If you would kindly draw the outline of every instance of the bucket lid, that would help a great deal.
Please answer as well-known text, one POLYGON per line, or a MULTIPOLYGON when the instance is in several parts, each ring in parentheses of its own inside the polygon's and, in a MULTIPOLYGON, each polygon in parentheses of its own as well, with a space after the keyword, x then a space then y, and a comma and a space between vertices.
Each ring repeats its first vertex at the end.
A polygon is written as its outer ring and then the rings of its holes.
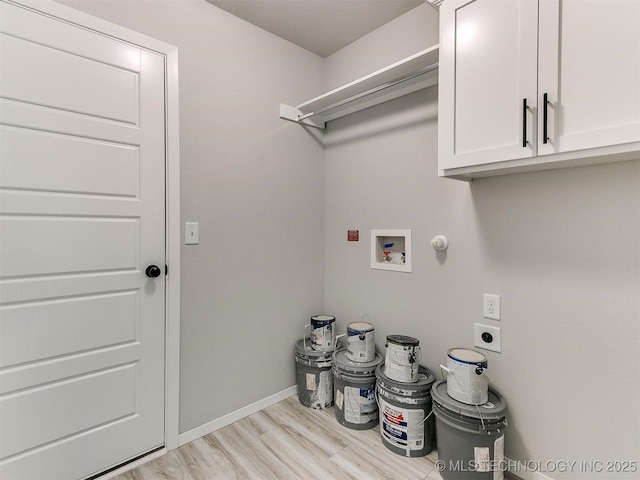
POLYGON ((333 353, 333 350, 327 351, 315 350, 311 347, 312 343, 310 338, 308 337, 305 339, 301 339, 296 342, 295 349, 296 354, 312 358, 317 358, 326 357, 330 359, 333 353), (305 340, 306 342, 306 350, 305 347, 305 340))
POLYGON ((419 365, 418 372, 418 381, 409 383, 396 381, 389 378, 384 372, 384 363, 381 363, 376 370, 376 376, 379 383, 385 388, 397 391, 419 391, 430 390, 431 386, 436 380, 435 374, 425 366, 419 365))
POLYGON ((367 362, 355 362, 349 359, 347 355, 348 349, 339 349, 333 355, 333 365, 336 370, 344 372, 362 373, 369 372, 374 372, 376 368, 382 361, 382 356, 376 353, 373 361, 367 362))
POLYGON ((388 335, 387 338, 387 342, 389 342, 401 345, 412 346, 419 346, 419 340, 413 337, 402 335, 388 335))
POLYGON ((479 420, 481 419, 488 420, 501 420, 506 416, 507 408, 506 403, 502 397, 497 391, 490 387, 488 390, 488 400, 485 404, 477 405, 471 405, 460 402, 450 397, 447 392, 447 381, 438 381, 432 387, 431 394, 433 401, 440 407, 444 409, 463 416, 479 420))
POLYGON ((329 315, 313 315, 315 316, 311 316, 311 321, 314 322, 331 322, 335 321, 335 316, 329 315))
POLYGON ((361 333, 369 332, 374 330, 374 326, 370 323, 366 322, 354 322, 348 324, 347 329, 349 335, 357 335, 361 333))
POLYGON ((452 348, 447 351, 447 356, 453 360, 462 363, 473 365, 477 365, 486 368, 488 363, 485 355, 477 351, 471 349, 465 348, 452 348))

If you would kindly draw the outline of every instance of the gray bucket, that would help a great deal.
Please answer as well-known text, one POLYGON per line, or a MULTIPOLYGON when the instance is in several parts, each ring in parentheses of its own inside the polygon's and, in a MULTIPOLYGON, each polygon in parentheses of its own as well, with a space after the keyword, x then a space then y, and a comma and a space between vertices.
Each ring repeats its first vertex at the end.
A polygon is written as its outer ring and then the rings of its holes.
POLYGON ((300 403, 304 406, 316 409, 321 409, 332 406, 334 401, 333 388, 333 378, 331 370, 332 364, 332 352, 319 351, 312 349, 310 339, 306 338, 298 341, 295 347, 295 353, 297 384, 297 389, 300 403))
POLYGON ((376 369, 382 362, 381 355, 375 354, 374 360, 369 362, 356 362, 349 359, 349 354, 347 349, 336 350, 333 356, 333 365, 332 369, 334 377, 335 403, 335 413, 337 421, 345 427, 357 430, 364 430, 372 428, 378 423, 378 407, 375 399, 376 369))
POLYGON ((470 405, 458 401, 448 396, 446 381, 439 381, 433 385, 431 393, 433 400, 433 408, 436 419, 436 427, 438 439, 438 455, 444 469, 439 473, 444 480, 502 480, 504 476, 504 435, 507 425, 506 413, 507 409, 506 403, 496 391, 489 387, 488 392, 488 401, 480 405, 470 405))
POLYGON ((376 371, 377 382, 376 389, 380 418, 380 431, 382 442, 387 448, 397 454, 409 457, 418 457, 426 455, 435 448, 435 423, 432 408, 431 388, 436 379, 434 374, 424 366, 418 366, 418 381, 414 383, 398 382, 389 378, 385 373, 384 364, 380 364, 376 371))

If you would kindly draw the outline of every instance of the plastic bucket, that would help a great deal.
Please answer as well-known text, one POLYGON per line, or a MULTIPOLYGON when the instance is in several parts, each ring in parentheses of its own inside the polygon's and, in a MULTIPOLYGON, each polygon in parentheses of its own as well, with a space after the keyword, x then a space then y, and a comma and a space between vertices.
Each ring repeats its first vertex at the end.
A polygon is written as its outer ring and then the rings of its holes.
POLYGON ((419 344, 419 340, 412 337, 401 335, 389 335, 385 344, 386 349, 385 356, 385 375, 390 379, 399 382, 405 382, 409 383, 418 381, 418 368, 421 355, 419 344))
POLYGON ((504 434, 507 427, 507 408, 506 403, 496 390, 489 388, 487 402, 481 405, 470 405, 451 398, 447 392, 447 382, 441 381, 434 384, 431 391, 433 402, 433 409, 436 419, 436 427, 438 442, 438 456, 443 468, 440 474, 444 480, 504 480, 504 434))
POLYGON ((390 450, 397 454, 409 457, 417 457, 427 455, 435 448, 435 421, 432 411, 431 387, 435 381, 435 376, 430 370, 423 366, 419 366, 418 380, 414 383, 407 383, 397 382, 389 378, 385 373, 384 365, 380 365, 376 371, 376 389, 380 418, 380 431, 382 443, 390 450))
POLYGON ((335 393, 334 399, 336 420, 345 427, 358 430, 363 430, 372 428, 378 424, 378 407, 375 399, 376 369, 382 362, 382 355, 375 354, 374 360, 366 363, 349 360, 346 348, 336 351, 333 356, 334 389, 335 393))
POLYGON ((372 362, 376 358, 374 332, 374 327, 371 323, 363 322, 354 322, 347 325, 347 355, 348 359, 354 362, 372 362))
POLYGON ((332 364, 332 352, 325 352, 312 350, 309 338, 298 340, 295 347, 295 353, 297 384, 297 389, 300 403, 304 406, 316 409, 321 409, 333 406, 333 378, 331 370, 332 364))
POLYGON ((448 350, 447 355, 447 367, 441 366, 441 368, 447 372, 447 392, 449 396, 456 400, 467 404, 476 405, 483 404, 488 401, 488 380, 484 372, 488 365, 487 358, 482 353, 466 348, 453 348, 448 350))
POLYGON ((336 342, 335 323, 335 317, 330 315, 316 315, 311 317, 310 322, 310 337, 312 349, 320 351, 334 351, 336 342))

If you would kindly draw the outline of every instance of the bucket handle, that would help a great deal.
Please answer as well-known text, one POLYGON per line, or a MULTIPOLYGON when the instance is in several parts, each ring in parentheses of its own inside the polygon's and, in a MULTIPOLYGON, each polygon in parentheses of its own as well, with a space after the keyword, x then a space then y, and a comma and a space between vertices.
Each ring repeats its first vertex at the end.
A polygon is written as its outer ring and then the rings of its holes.
MULTIPOLYGON (((444 378, 444 379, 448 381, 448 377, 450 373, 456 380, 459 384, 459 380, 456 377, 451 371, 451 370, 443 365, 440 365, 441 373, 444 378), (445 376, 444 372, 448 373, 445 376)), ((478 404, 473 404, 476 408, 480 417, 481 422, 483 430, 484 431, 486 431, 486 428, 483 417, 478 404)), ((487 381, 489 381, 488 375, 487 377, 487 381)), ((483 373, 486 377, 486 373, 483 372, 483 373)))
POLYGON ((420 426, 424 424, 431 416, 433 413, 433 408, 432 408, 427 416, 421 421, 417 424, 411 427, 411 428, 415 428, 420 426))
POLYGON ((420 364, 419 363, 421 362, 422 358, 422 352, 420 347, 419 345, 415 348, 417 348, 417 358, 414 363, 420 364))
MULTIPOLYGON (((430 418, 433 413, 433 408, 432 408, 429 413, 430 414, 426 415, 424 419, 417 424, 409 428, 414 428, 418 427, 422 425, 430 418)), ((378 386, 376 385, 374 389, 374 396, 376 403, 378 407, 378 412, 380 411, 379 394, 378 386)))
MULTIPOLYGON (((450 373, 457 381, 458 381, 454 374, 451 371, 451 370, 443 365, 440 365, 440 372, 443 377, 444 380, 448 380, 448 377, 450 373)), ((486 373, 486 369, 483 369, 482 373, 486 378, 488 383, 490 384, 491 382, 489 377, 486 373)))
POLYGON ((484 422, 483 417, 478 405, 476 403, 476 408, 480 417, 481 422, 483 430, 486 432, 486 427, 484 422))
POLYGON ((449 381, 449 376, 451 376, 455 381, 458 384, 459 388, 463 388, 463 386, 460 380, 451 370, 443 365, 440 365, 441 373, 443 376, 444 380, 449 381), (446 375, 442 372, 445 371, 446 375))
POLYGON ((303 338, 302 336, 304 348, 305 352, 307 350, 306 341, 306 329, 312 325, 309 323, 303 327, 303 338))

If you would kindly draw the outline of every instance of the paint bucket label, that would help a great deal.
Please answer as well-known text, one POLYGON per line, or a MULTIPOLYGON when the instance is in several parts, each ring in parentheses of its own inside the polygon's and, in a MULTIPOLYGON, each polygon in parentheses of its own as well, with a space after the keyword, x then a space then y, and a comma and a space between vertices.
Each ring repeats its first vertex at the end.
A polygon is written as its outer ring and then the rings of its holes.
POLYGON ((421 450, 424 445, 424 428, 416 428, 421 427, 425 417, 423 409, 410 409, 394 407, 380 397, 379 399, 381 434, 384 440, 393 446, 405 450, 409 457, 412 450, 421 450))
POLYGON ((364 424, 377 420, 377 404, 375 400, 375 383, 367 387, 363 388, 345 386, 343 395, 344 407, 344 420, 353 424, 364 424))
POLYGON ((496 439, 494 443, 494 457, 493 461, 494 469, 493 480, 504 480, 504 471, 506 467, 504 457, 504 433, 496 439))
POLYGON ((392 380, 404 383, 414 383, 418 381, 419 362, 421 359, 421 353, 418 340, 411 337, 396 335, 387 337, 385 357, 385 375, 392 380))
POLYGON ((311 317, 311 327, 310 336, 312 350, 329 351, 334 350, 336 341, 334 323, 335 325, 335 317, 328 315, 317 315, 311 317))
POLYGON ((479 352, 473 350, 461 348, 455 348, 449 350, 447 354, 447 394, 452 398, 463 403, 473 405, 480 405, 485 404, 488 400, 488 380, 484 372, 487 367, 487 360, 485 356, 479 352))
POLYGON ((320 371, 317 375, 313 373, 306 373, 306 384, 307 390, 312 391, 309 401, 312 408, 321 409, 325 407, 329 407, 333 405, 333 377, 330 371, 320 371))
POLYGON ((356 362, 370 362, 374 360, 375 356, 375 347, 374 328, 372 324, 364 322, 356 322, 348 325, 347 330, 347 356, 349 360, 356 362))

